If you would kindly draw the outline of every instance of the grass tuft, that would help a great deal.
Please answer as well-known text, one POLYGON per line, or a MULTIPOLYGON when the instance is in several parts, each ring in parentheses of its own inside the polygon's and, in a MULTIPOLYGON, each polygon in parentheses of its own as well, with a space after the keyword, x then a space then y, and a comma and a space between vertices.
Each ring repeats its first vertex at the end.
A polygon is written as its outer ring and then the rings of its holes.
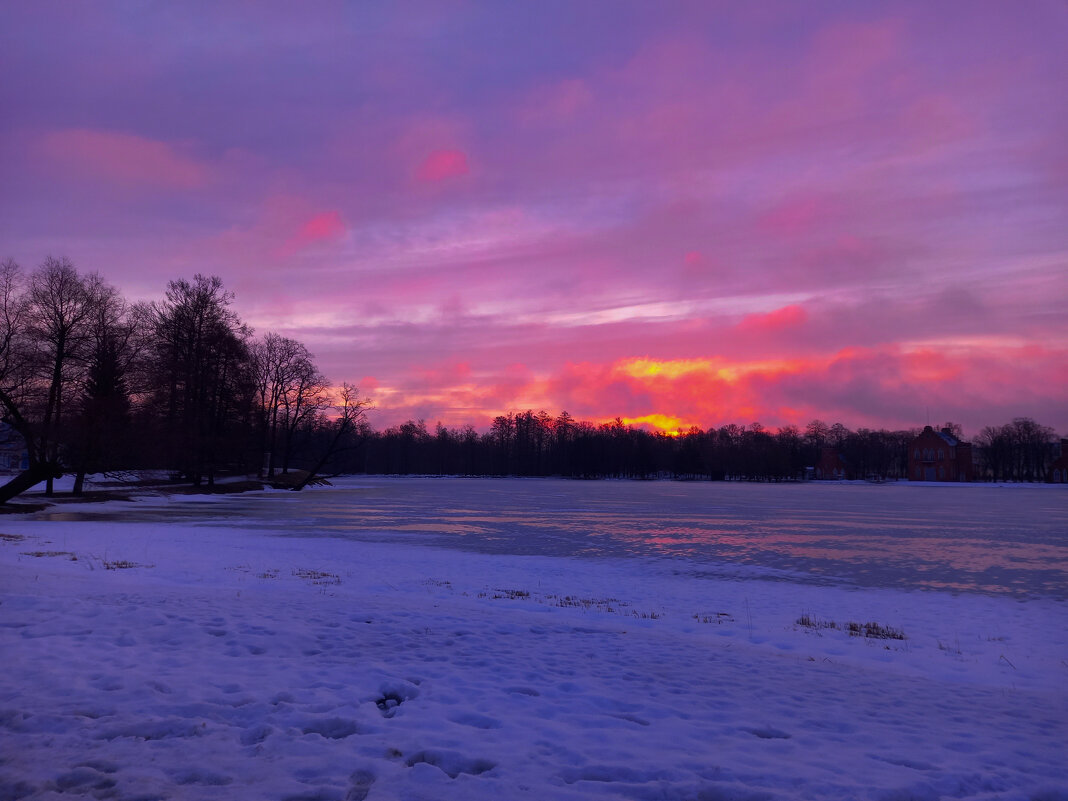
MULTIPOLYGON (((907 639, 903 630, 895 627, 883 625, 876 622, 868 622, 862 623, 851 621, 845 625, 845 629, 851 637, 862 637, 868 639, 884 639, 903 640, 907 639)), ((805 612, 795 621, 796 625, 815 631, 826 629, 842 630, 842 626, 832 620, 823 620, 812 616, 805 612)))
POLYGON ((142 567, 153 567, 153 565, 144 565, 126 560, 120 560, 112 561, 104 560, 103 564, 106 570, 117 570, 130 569, 142 567))
POLYGON ((76 561, 77 557, 72 552, 66 551, 50 551, 38 551, 22 552, 23 555, 39 558, 50 557, 59 557, 64 556, 68 557, 72 560, 76 561))
POLYGON ((341 584, 341 580, 338 575, 323 571, 301 568, 293 571, 293 575, 309 581, 314 584, 322 586, 341 584))

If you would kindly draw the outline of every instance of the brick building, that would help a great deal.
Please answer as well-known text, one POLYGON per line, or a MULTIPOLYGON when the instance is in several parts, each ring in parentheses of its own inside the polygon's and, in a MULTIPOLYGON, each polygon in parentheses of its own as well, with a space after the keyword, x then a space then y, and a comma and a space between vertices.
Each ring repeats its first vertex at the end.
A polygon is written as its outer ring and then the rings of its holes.
POLYGON ((848 464, 836 448, 825 446, 821 450, 821 457, 814 470, 814 478, 824 480, 841 480, 854 478, 848 464))
POLYGON ((973 481, 974 471, 972 449, 970 443, 960 441, 948 428, 936 432, 929 424, 912 442, 909 447, 908 476, 910 480, 937 481, 973 481))
POLYGON ((1068 439, 1060 439, 1060 455, 1052 462, 1048 476, 1048 480, 1052 483, 1068 483, 1068 439))

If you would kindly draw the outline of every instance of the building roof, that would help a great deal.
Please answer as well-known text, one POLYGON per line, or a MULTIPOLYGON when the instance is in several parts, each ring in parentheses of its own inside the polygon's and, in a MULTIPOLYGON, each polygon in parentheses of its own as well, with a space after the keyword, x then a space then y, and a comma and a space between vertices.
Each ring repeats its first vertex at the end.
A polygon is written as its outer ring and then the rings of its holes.
POLYGON ((936 430, 931 426, 927 425, 923 430, 919 436, 923 436, 929 432, 935 434, 947 444, 952 447, 964 445, 968 445, 969 443, 964 442, 953 435, 949 429, 936 430))

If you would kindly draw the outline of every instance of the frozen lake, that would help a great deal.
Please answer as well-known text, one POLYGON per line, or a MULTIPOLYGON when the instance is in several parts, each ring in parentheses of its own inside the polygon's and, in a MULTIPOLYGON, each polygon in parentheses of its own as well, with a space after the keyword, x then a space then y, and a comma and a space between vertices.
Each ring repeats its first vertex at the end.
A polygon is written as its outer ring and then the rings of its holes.
POLYGON ((0 799, 47 801, 68 796, 195 801, 357 801, 383 799, 457 801, 617 799, 815 801, 958 798, 970 801, 1064 801, 1064 744, 1068 739, 1068 605, 1065 598, 1065 492, 1048 487, 691 484, 569 481, 361 478, 305 493, 270 492, 244 496, 146 496, 134 501, 67 506, 37 519, 8 516, 0 541, 0 799))
POLYGON ((44 520, 121 520, 250 526, 274 531, 283 536, 415 542, 492 554, 598 557, 655 557, 677 560, 677 571, 699 576, 752 575, 754 570, 793 581, 911 589, 954 590, 1002 595, 1068 598, 1068 492, 1054 486, 1025 486, 809 483, 780 485, 710 482, 573 481, 548 479, 498 479, 361 477, 336 480, 334 486, 300 493, 279 492, 207 497, 196 503, 147 498, 128 504, 54 511, 36 516, 44 520))

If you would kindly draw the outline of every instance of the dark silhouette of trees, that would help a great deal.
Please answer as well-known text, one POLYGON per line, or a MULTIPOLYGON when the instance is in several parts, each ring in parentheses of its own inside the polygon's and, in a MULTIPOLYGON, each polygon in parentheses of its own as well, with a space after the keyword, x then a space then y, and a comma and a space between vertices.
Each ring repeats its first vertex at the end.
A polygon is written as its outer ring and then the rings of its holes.
POLYGON ((133 399, 135 391, 143 391, 137 376, 143 369, 142 358, 147 347, 148 309, 144 306, 130 306, 113 287, 100 286, 89 323, 90 340, 86 355, 86 367, 78 401, 78 407, 69 437, 70 445, 69 463, 75 472, 74 495, 82 494, 86 474, 132 464, 136 457, 130 440, 133 399))
POLYGON ((235 451, 242 451, 240 424, 248 422, 254 390, 248 347, 250 332, 230 307, 234 296, 223 290, 221 279, 197 274, 192 281, 178 280, 169 282, 165 299, 152 305, 153 342, 158 408, 163 410, 170 455, 175 465, 198 487, 203 481, 212 487, 218 471, 235 451))
POLYGON ((303 344, 291 339, 269 333, 251 344, 249 352, 255 392, 259 430, 260 448, 266 454, 267 464, 262 466, 268 478, 273 478, 279 463, 283 474, 288 473, 298 431, 330 404, 326 394, 327 382, 315 366, 311 355, 303 344))
POLYGON ((316 473, 328 467, 364 433, 369 402, 346 384, 336 401, 305 345, 268 332, 256 341, 232 308, 233 298, 219 278, 200 275, 168 283, 164 299, 150 304, 131 304, 94 274, 81 275, 67 259, 49 258, 28 277, 10 260, 0 266, 0 412, 8 429, 24 441, 29 468, 0 487, 0 504, 45 480, 50 494, 53 480, 64 472, 75 473, 74 492, 81 493, 87 474, 123 469, 163 468, 197 485, 213 486, 221 473, 241 473, 262 465, 268 474, 311 465, 316 473))
POLYGON ((332 461, 336 460, 338 456, 358 449, 367 438, 369 433, 365 419, 367 411, 373 407, 370 400, 359 395, 358 388, 345 382, 339 392, 336 407, 337 415, 333 420, 320 422, 329 433, 329 439, 319 458, 309 470, 304 478, 291 488, 296 491, 300 491, 317 478, 332 461))
MULTIPOLYGON (((108 291, 98 276, 80 276, 69 260, 49 257, 30 277, 26 300, 26 326, 35 354, 34 362, 37 369, 39 386, 37 404, 44 403, 39 413, 34 447, 41 461, 51 465, 60 464, 60 446, 63 417, 71 386, 76 384, 89 358, 92 322, 96 311, 108 291)), ((46 496, 52 494, 55 474, 47 476, 46 496)))
MULTIPOLYGON (((664 433, 627 425, 620 417, 604 422, 578 421, 568 413, 527 410, 498 415, 483 434, 470 425, 455 429, 413 420, 375 432, 366 421, 372 403, 348 383, 333 392, 303 343, 268 332, 255 338, 233 309, 233 297, 218 278, 201 275, 169 282, 163 299, 151 304, 130 304, 96 274, 80 274, 67 259, 49 258, 27 276, 10 260, 0 265, 0 414, 7 428, 25 441, 28 468, 0 487, 0 504, 44 480, 50 493, 53 479, 65 471, 75 473, 75 492, 81 492, 87 474, 123 469, 165 469, 198 486, 212 486, 220 475, 256 472, 272 479, 298 468, 306 472, 278 484, 300 489, 319 476, 345 472, 640 479, 788 481, 809 477, 827 452, 855 477, 885 479, 907 478, 908 447, 918 431, 856 429, 813 419, 803 430, 791 425, 771 430, 758 423, 664 433)), ((1001 481, 1043 481, 1058 451, 1053 430, 1027 417, 984 428, 973 440, 977 478, 1001 481)), ((960 439, 959 425, 945 425, 960 439)))
MULTIPOLYGON (((919 430, 851 430, 843 425, 813 421, 802 431, 791 425, 772 431, 758 423, 742 426, 731 424, 705 430, 696 427, 670 435, 625 425, 620 418, 600 424, 576 420, 565 412, 554 418, 545 412, 528 411, 497 416, 488 431, 480 435, 469 426, 455 431, 438 423, 432 435, 423 421, 412 421, 369 434, 365 449, 345 464, 345 471, 393 474, 556 476, 585 479, 603 478, 705 480, 788 481, 810 477, 825 448, 834 448, 855 477, 880 480, 907 479, 908 447, 919 430)), ((998 435, 991 441, 1004 451, 1005 468, 987 478, 1002 480, 1045 480, 1045 468, 1056 454, 1052 430, 1029 421, 1016 421, 1006 426, 984 430, 998 435)), ((985 453, 984 435, 975 438, 980 454, 985 453)))
POLYGON ((110 291, 97 275, 80 276, 69 260, 49 257, 25 280, 16 264, 9 260, 0 269, 0 401, 4 411, 4 421, 23 437, 28 455, 28 469, 0 488, 0 502, 4 502, 41 481, 46 481, 46 494, 52 495, 54 479, 60 475, 64 458, 65 415, 72 390, 83 380, 90 355, 94 314, 110 291))
POLYGON ((996 481, 1045 481, 1048 476, 1049 466, 1055 457, 1055 432, 1050 428, 1039 424, 1031 418, 1015 418, 1012 422, 1001 426, 989 426, 984 428, 975 439, 979 457, 980 474, 984 479, 996 481))

